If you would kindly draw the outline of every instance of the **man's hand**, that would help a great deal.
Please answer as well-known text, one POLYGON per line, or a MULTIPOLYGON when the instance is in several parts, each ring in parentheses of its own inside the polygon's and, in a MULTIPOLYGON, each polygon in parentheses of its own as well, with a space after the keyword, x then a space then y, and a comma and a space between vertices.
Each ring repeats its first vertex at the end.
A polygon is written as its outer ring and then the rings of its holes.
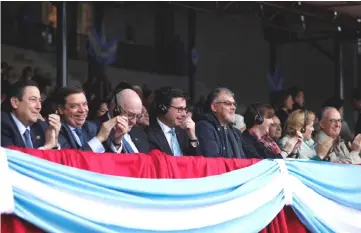
POLYGON ((45 142, 44 149, 52 149, 58 145, 58 138, 61 126, 60 117, 59 115, 54 114, 50 114, 48 118, 49 125, 45 133, 45 142))
POLYGON ((353 141, 351 148, 351 151, 358 152, 358 154, 361 150, 361 134, 358 134, 353 141))
POLYGON ((117 117, 115 117, 103 123, 99 132, 96 137, 102 143, 107 140, 109 136, 112 129, 113 129, 117 122, 117 117))
POLYGON ((317 151, 317 155, 322 159, 323 159, 327 156, 329 151, 333 144, 334 141, 331 137, 329 138, 325 141, 318 144, 317 151))
POLYGON ((117 116, 116 124, 115 127, 114 142, 119 145, 120 144, 123 137, 129 131, 128 118, 128 117, 124 115, 122 116, 117 116))
POLYGON ((195 124, 193 120, 190 117, 186 117, 181 126, 181 128, 185 129, 187 132, 189 138, 193 140, 197 138, 195 132, 195 124))

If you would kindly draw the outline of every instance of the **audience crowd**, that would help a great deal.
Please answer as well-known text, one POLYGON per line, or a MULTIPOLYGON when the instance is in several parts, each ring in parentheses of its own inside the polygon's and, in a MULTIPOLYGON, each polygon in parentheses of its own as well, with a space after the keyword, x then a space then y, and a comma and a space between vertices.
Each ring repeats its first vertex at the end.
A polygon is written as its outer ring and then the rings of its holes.
POLYGON ((12 67, 2 61, 1 68, 2 81, 1 147, 13 146, 35 148, 44 150, 69 148, 104 153, 146 153, 155 148, 169 155, 178 156, 188 155, 209 157, 279 159, 287 158, 316 160, 352 164, 361 164, 361 90, 353 90, 353 108, 360 113, 355 129, 351 130, 343 116, 344 101, 336 96, 327 99, 318 114, 305 108, 305 98, 303 90, 295 87, 275 93, 271 93, 271 103, 255 103, 250 105, 241 113, 237 111, 237 105, 232 90, 221 87, 214 89, 206 98, 202 97, 193 107, 188 102, 187 94, 183 90, 169 86, 162 87, 153 92, 146 86, 135 86, 122 82, 118 84, 114 90, 108 82, 103 83, 103 92, 109 94, 104 100, 94 93, 99 89, 96 78, 87 81, 82 87, 64 87, 54 90, 50 75, 37 68, 25 67, 21 77, 17 78, 12 67))

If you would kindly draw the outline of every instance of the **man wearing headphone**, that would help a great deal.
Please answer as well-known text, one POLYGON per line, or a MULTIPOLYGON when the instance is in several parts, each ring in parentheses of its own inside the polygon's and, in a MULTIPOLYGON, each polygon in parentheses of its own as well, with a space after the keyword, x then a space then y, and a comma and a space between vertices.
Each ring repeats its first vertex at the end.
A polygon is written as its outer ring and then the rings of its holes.
POLYGON ((186 95, 182 90, 169 87, 164 87, 155 92, 155 114, 156 118, 153 119, 147 131, 148 139, 151 149, 157 149, 165 153, 176 156, 189 155, 198 155, 198 140, 195 133, 195 122, 188 116, 187 118, 187 110, 186 95))
POLYGON ((114 144, 120 147, 122 153, 149 153, 149 145, 147 137, 142 127, 137 125, 137 121, 141 118, 143 113, 142 108, 142 102, 139 96, 134 90, 130 89, 132 87, 130 86, 123 85, 114 92, 111 103, 110 111, 105 114, 97 119, 96 118, 97 126, 104 122, 116 116, 121 117, 118 123, 115 127, 110 136, 114 144))

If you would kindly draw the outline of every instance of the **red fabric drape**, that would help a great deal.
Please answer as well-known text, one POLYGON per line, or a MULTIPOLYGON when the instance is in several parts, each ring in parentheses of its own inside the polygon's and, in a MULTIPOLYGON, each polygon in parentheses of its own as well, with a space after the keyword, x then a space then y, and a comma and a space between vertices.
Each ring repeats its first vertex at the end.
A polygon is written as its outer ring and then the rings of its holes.
MULTIPOLYGON (((72 167, 90 171, 109 175, 133 177, 146 178, 169 178, 173 179, 182 178, 196 178, 220 174, 246 167, 258 162, 260 160, 254 159, 228 159, 218 158, 188 157, 187 156, 177 157, 169 156, 158 151, 153 151, 148 155, 141 154, 125 155, 111 154, 113 153, 98 154, 90 152, 84 152, 73 150, 48 151, 23 148, 12 148, 46 160, 72 167)), ((291 208, 287 207, 276 216, 276 217, 266 228, 262 230, 262 233, 307 233, 306 229, 299 220, 291 208)), ((21 219, 14 215, 1 215, 1 229, 3 233, 35 233, 44 232, 35 226, 21 219)))

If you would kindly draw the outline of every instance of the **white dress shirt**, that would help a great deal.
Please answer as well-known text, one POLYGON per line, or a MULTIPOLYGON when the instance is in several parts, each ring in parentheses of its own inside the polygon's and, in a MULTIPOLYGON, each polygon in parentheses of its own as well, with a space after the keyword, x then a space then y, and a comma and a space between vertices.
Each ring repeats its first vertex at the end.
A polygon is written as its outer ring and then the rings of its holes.
POLYGON ((170 148, 172 148, 171 140, 172 136, 171 132, 170 134, 171 128, 166 125, 159 120, 159 118, 157 118, 157 121, 161 128, 165 136, 167 141, 170 148))

